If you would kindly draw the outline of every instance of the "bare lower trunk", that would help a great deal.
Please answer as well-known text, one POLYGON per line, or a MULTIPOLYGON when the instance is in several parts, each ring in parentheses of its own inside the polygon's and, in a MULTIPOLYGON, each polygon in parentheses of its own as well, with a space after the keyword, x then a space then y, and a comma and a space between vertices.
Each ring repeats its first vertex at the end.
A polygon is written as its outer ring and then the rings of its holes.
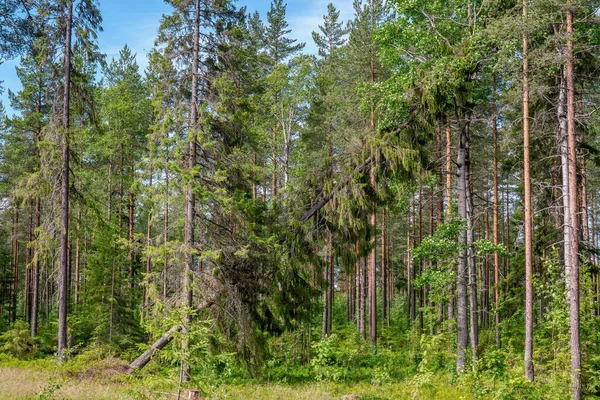
POLYGON ((272 165, 271 188, 271 194, 273 201, 277 196, 277 150, 276 152, 277 146, 276 147, 277 140, 277 136, 276 129, 273 129, 272 142, 272 165))
MULTIPOLYGON (((499 209, 498 174, 498 142, 497 119, 497 109, 495 97, 496 91, 495 84, 494 87, 494 101, 493 132, 493 215, 493 242, 495 246, 499 246, 499 230, 498 213, 499 209)), ((494 252, 494 306, 495 328, 495 335, 496 345, 499 349, 501 346, 500 325, 499 302, 499 290, 500 286, 499 279, 499 256, 498 252, 494 252)))
POLYGON ((326 338, 330 334, 329 325, 329 320, 331 316, 331 305, 330 288, 332 284, 330 277, 330 270, 331 266, 329 261, 331 248, 330 249, 330 245, 331 235, 329 235, 327 239, 326 246, 326 262, 324 263, 323 274, 323 280, 325 284, 325 288, 323 291, 323 307, 322 330, 322 339, 326 338))
POLYGON ((12 295, 12 308, 11 306, 12 322, 16 321, 17 313, 17 301, 19 289, 19 244, 18 235, 19 213, 19 207, 17 199, 15 197, 15 213, 13 227, 13 233, 12 252, 13 250, 12 259, 13 272, 12 295))
POLYGON ((381 270, 382 288, 381 292, 382 304, 382 327, 385 326, 388 316, 387 310, 388 306, 387 304, 388 300, 388 284, 387 257, 386 239, 387 241, 386 232, 386 212, 385 207, 382 211, 381 226, 381 270))
MULTIPOLYGON (((478 312, 477 289, 477 270, 475 261, 474 246, 474 218, 473 201, 471 189, 470 154, 470 140, 466 140, 466 145, 464 174, 465 172, 466 197, 467 221, 466 251, 468 268, 469 300, 469 307, 470 321, 469 330, 471 353, 471 364, 474 371, 477 363, 478 331, 478 312)), ((468 137, 470 138, 470 121, 467 121, 466 128, 468 137)))
MULTIPOLYGON (((373 231, 373 235, 371 238, 371 251, 368 258, 368 276, 369 284, 368 282, 369 312, 369 335, 371 344, 375 346, 377 342, 377 313, 376 270, 376 250, 375 246, 376 236, 375 232, 376 224, 376 207, 373 202, 370 220, 370 224, 373 231)), ((371 172, 371 184, 374 188, 375 184, 374 168, 372 165, 371 172)))
POLYGON ((77 221, 76 233, 77 237, 76 236, 75 263, 75 292, 74 301, 76 305, 80 303, 80 284, 81 264, 80 239, 81 225, 80 227, 81 213, 81 205, 78 210, 77 221))
MULTIPOLYGON (((163 244, 165 247, 168 245, 169 235, 169 168, 168 170, 169 156, 167 152, 164 168, 165 176, 165 194, 164 213, 163 236, 163 244)), ((168 265, 169 261, 168 252, 165 252, 162 275, 163 278, 162 283, 162 294, 163 302, 165 302, 167 297, 168 281, 168 265)), ((168 132, 167 134, 167 142, 168 140, 168 132)))
MULTIPOLYGON (((132 304, 133 306, 133 293, 135 286, 134 282, 135 278, 134 259, 134 195, 131 190, 129 194, 128 213, 128 230, 129 252, 128 256, 129 258, 129 286, 132 304)), ((132 183, 133 185, 133 178, 132 183)))
MULTIPOLYGON (((468 344, 467 292, 467 231, 462 230, 459 235, 459 242, 460 246, 457 269, 457 306, 458 310, 457 321, 457 354, 456 369, 459 373, 464 371, 466 366, 466 352, 468 344)), ((461 127, 460 137, 457 157, 458 171, 458 213, 460 218, 467 219, 467 189, 466 153, 468 150, 468 132, 466 127, 461 127)))
MULTIPOLYGON (((446 213, 447 217, 451 217, 452 213, 452 176, 453 172, 452 161, 452 140, 450 123, 448 119, 446 122, 446 189, 446 213)), ((452 332, 455 315, 454 298, 452 294, 453 292, 453 286, 451 282, 447 289, 449 294, 447 310, 448 326, 448 330, 452 332)))
POLYGON ((36 336, 38 329, 38 321, 39 289, 40 262, 39 247, 39 230, 41 222, 41 202, 39 196, 35 202, 35 231, 37 236, 34 248, 34 260, 31 278, 31 320, 30 324, 31 332, 31 336, 36 336))
POLYGON ((366 340, 366 331, 367 297, 368 282, 367 279, 367 264, 365 259, 363 258, 361 263, 362 265, 362 270, 361 296, 360 308, 359 325, 359 331, 361 339, 364 341, 366 340))
MULTIPOLYGON (((151 233, 152 229, 152 212, 149 210, 147 218, 147 227, 146 244, 148 252, 146 259, 146 275, 145 280, 144 303, 144 308, 147 319, 148 315, 150 306, 149 292, 150 286, 150 277, 151 273, 152 259, 149 253, 150 249, 152 245, 151 233)), ((153 170, 152 165, 150 165, 149 178, 149 187, 152 191, 153 179, 153 170)))

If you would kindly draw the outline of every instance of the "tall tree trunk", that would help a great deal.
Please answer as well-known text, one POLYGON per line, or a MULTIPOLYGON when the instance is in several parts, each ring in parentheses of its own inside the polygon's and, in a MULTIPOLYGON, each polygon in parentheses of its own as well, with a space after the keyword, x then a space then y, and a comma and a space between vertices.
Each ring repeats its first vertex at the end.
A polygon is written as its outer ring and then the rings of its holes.
POLYGON ((414 304, 412 296, 412 283, 411 250, 411 234, 412 230, 411 226, 412 216, 412 197, 409 200, 409 209, 407 217, 407 223, 406 264, 406 275, 407 285, 406 289, 407 303, 407 314, 411 322, 414 320, 413 310, 414 304))
MULTIPOLYGON (((533 213, 531 195, 530 160, 529 117, 529 106, 528 53, 528 36, 524 30, 523 37, 523 130, 524 164, 523 182, 524 186, 524 220, 525 262, 525 340, 524 361, 525 375, 530 381, 534 381, 533 348, 533 242, 533 213)), ((523 0, 523 20, 527 22, 527 0, 523 0)))
MULTIPOLYGON (((169 165, 169 159, 168 144, 167 146, 167 152, 164 166, 165 180, 165 195, 164 210, 163 233, 163 243, 166 249, 168 245, 169 235, 169 182, 170 180, 168 163, 169 165)), ((169 262, 168 251, 165 251, 165 255, 163 263, 163 269, 162 274, 163 278, 162 283, 162 296, 163 302, 166 302, 167 297, 168 283, 168 264, 169 262)), ((167 130, 166 135, 166 142, 168 143, 169 139, 169 135, 167 130)))
MULTIPOLYGON (((358 258, 355 264, 355 300, 356 312, 355 310, 356 318, 356 323, 357 331, 361 332, 360 325, 361 327, 361 321, 362 315, 361 311, 362 305, 362 294, 361 265, 361 260, 362 259, 358 258)), ((359 257, 358 248, 357 244, 357 257, 359 257)))
POLYGON ((384 327, 386 323, 388 315, 387 312, 388 304, 387 306, 388 298, 388 279, 386 245, 386 212, 385 208, 382 209, 381 228, 381 267, 382 291, 381 295, 382 301, 382 327, 384 327))
MULTIPOLYGON (((193 300, 192 293, 194 239, 195 197, 193 190, 194 179, 190 176, 186 189, 185 226, 184 238, 185 246, 184 259, 185 257, 185 266, 183 278, 183 306, 185 310, 182 327, 183 337, 183 361, 182 359, 180 382, 188 382, 190 378, 190 367, 187 359, 189 352, 188 336, 191 319, 190 312, 193 300)), ((188 144, 187 165, 189 173, 191 174, 196 164, 196 147, 198 100, 199 44, 200 26, 200 0, 195 0, 194 33, 193 39, 192 62, 192 76, 190 122, 190 129, 188 133, 188 144)))
POLYGON ((12 285, 12 307, 11 305, 12 322, 16 322, 17 310, 17 302, 19 287, 19 242, 18 238, 19 212, 19 206, 18 201, 15 197, 15 211, 13 225, 12 253, 13 280, 12 285))
POLYGON ((577 400, 581 399, 581 368, 580 335, 579 296, 579 231, 577 213, 577 168, 576 147, 574 94, 574 75, 573 32, 573 10, 568 7, 566 16, 567 22, 567 37, 568 35, 566 58, 567 111, 568 129, 568 159, 570 214, 570 221, 571 225, 570 238, 571 275, 569 289, 570 311, 570 335, 572 392, 573 398, 577 400))
MULTIPOLYGON (((457 270, 457 306, 458 310, 457 321, 457 353, 456 370, 460 373, 465 370, 466 358, 466 352, 468 345, 468 337, 467 298, 467 231, 461 230, 459 237, 459 242, 461 245, 459 252, 457 270)), ((460 136, 457 156, 458 178, 458 212, 460 218, 467 219, 467 173, 466 154, 468 150, 468 132, 466 126, 462 126, 460 130, 460 136)))
MULTIPOLYGON (((252 186, 253 200, 256 200, 257 198, 257 192, 256 177, 254 177, 254 181, 252 186)), ((253 154, 253 165, 256 171, 257 163, 257 154, 255 151, 253 154)))
POLYGON ((324 339, 330 334, 329 327, 329 322, 331 315, 331 304, 330 287, 332 286, 332 282, 330 279, 330 270, 331 266, 330 262, 331 242, 330 244, 331 236, 329 233, 326 242, 326 256, 325 254, 326 262, 324 263, 323 274, 323 280, 326 286, 323 292, 323 307, 322 330, 322 339, 324 339))
MULTIPOLYGON (((377 309, 376 256, 376 213, 377 211, 375 202, 372 202, 371 206, 370 225, 372 230, 371 245, 371 250, 368 261, 369 277, 369 331, 371 343, 374 347, 377 342, 377 309)), ((370 127, 371 135, 375 136, 376 132, 375 113, 375 108, 374 101, 371 97, 370 122, 370 127)), ((376 80, 375 73, 375 55, 370 47, 370 81, 373 86, 376 80)), ((373 190, 376 191, 375 162, 375 158, 370 166, 370 183, 373 190)), ((372 149, 371 156, 374 157, 376 156, 372 149)))
POLYGON ((361 262, 362 276, 360 299, 360 305, 359 328, 359 333, 362 341, 366 341, 366 325, 367 303, 367 293, 368 289, 367 272, 367 266, 366 259, 362 258, 361 262))
POLYGON ((35 337, 37 335, 38 325, 39 286, 40 263, 39 244, 39 231, 41 224, 41 201, 38 195, 35 201, 35 224, 36 240, 34 244, 34 259, 31 276, 31 318, 30 322, 31 336, 35 337))
POLYGON ((59 293, 58 308, 58 358, 59 362, 64 362, 67 356, 66 352, 67 342, 68 282, 69 282, 68 271, 68 261, 69 255, 68 242, 69 220, 69 148, 68 137, 70 113, 70 97, 71 45, 73 10, 73 1, 69 0, 67 4, 67 13, 65 33, 64 62, 64 95, 62 137, 62 170, 61 203, 60 262, 58 289, 59 293))
MULTIPOLYGON (((417 291, 414 284, 416 277, 417 268, 412 257, 412 252, 409 251, 408 254, 409 259, 410 279, 410 286, 411 306, 411 321, 415 321, 417 317, 417 291)), ((410 248, 413 249, 417 247, 416 238, 416 220, 415 203, 416 201, 413 195, 411 198, 411 210, 410 215, 413 221, 409 225, 410 229, 409 232, 410 248)))
MULTIPOLYGON (((372 208, 370 219, 370 224, 373 230, 373 235, 371 238, 371 250, 368 259, 368 286, 369 320, 369 335, 371 343, 374 347, 377 343, 377 297, 376 286, 377 288, 376 279, 376 247, 375 249, 376 235, 375 231, 376 223, 376 209, 375 204, 372 204, 373 210, 372 208)), ((371 175, 371 185, 374 185, 375 180, 373 168, 372 166, 371 175)))
MULTIPOLYGON (((135 259, 134 248, 134 194, 131 189, 129 193, 128 208, 128 236, 129 250, 128 254, 129 262, 129 280, 128 284, 130 291, 131 300, 133 305, 134 298, 135 280, 135 268, 134 263, 135 259)), ((132 180, 132 186, 133 184, 133 178, 132 180)))
MULTIPOLYGON (((24 299, 24 313, 26 321, 31 322, 31 280, 32 270, 31 266, 34 237, 33 233, 34 215, 30 212, 28 220, 28 242, 26 252, 26 260, 25 267, 26 265, 25 283, 24 290, 25 288, 24 299)), ((34 205, 31 201, 29 205, 34 205)))
POLYGON ((563 254, 565 278, 567 287, 570 283, 571 267, 571 257, 570 253, 571 249, 571 239, 570 204, 569 181, 568 143, 568 126, 566 105, 567 99, 566 78, 565 80, 566 68, 559 80, 559 95, 557 108, 558 126, 557 139, 559 143, 559 147, 561 166, 562 183, 561 187, 562 195, 563 233, 563 254))
MULTIPOLYGON (((446 123, 446 189, 445 195, 446 199, 446 215, 449 219, 452 214, 452 177, 453 173, 452 160, 452 141, 450 121, 447 118, 446 123)), ((452 332, 455 310, 453 292, 453 286, 451 282, 447 289, 449 294, 447 311, 448 325, 448 330, 452 332)))
MULTIPOLYGON (((499 246, 499 224, 498 220, 499 202, 498 179, 498 134, 496 92, 495 82, 494 84, 494 111, 492 124, 493 142, 493 242, 495 246, 499 246)), ((499 349, 501 346, 500 325, 499 302, 500 277, 499 270, 499 256, 498 252, 494 252, 494 306, 495 328, 495 337, 496 345, 499 349)))
POLYGON ((76 236, 75 253, 75 280, 74 301, 76 305, 80 303, 80 281, 81 267, 80 239, 81 223, 80 225, 81 217, 81 206, 79 206, 77 216, 76 236))
MULTIPOLYGON (((438 123, 436 130, 436 153, 438 160, 437 175, 438 173, 437 192, 437 225, 438 227, 442 225, 444 221, 444 187, 443 189, 444 181, 444 159, 442 155, 442 138, 441 123, 438 123)), ((437 313, 436 332, 441 333, 444 315, 444 301, 441 299, 437 305, 437 313)), ((437 264, 438 268, 442 267, 442 262, 439 260, 437 264)))
POLYGON ((466 249, 468 271, 470 323, 469 328, 471 351, 471 360, 473 372, 475 371, 477 360, 478 334, 479 333, 478 324, 477 282, 477 270, 475 261, 474 246, 474 210, 471 179, 470 146, 470 129, 471 117, 470 114, 464 128, 467 132, 467 139, 465 143, 465 166, 464 171, 465 175, 466 197, 465 203, 466 203, 467 224, 466 241, 467 251, 466 249))
MULTIPOLYGON (((415 247, 420 246, 422 242, 423 208, 423 197, 422 186, 423 185, 419 184, 419 189, 418 196, 419 200, 418 205, 418 238, 416 241, 415 247)), ((425 292, 424 285, 421 285, 418 291, 419 305, 418 311, 419 321, 419 327, 420 331, 423 331, 424 325, 423 317, 423 312, 425 296, 425 292)), ((418 267, 418 271, 419 277, 422 277, 423 271, 423 261, 419 258, 418 267)))
MULTIPOLYGON (((272 137, 272 156, 271 189, 271 198, 274 200, 277 196, 277 145, 276 147, 277 141, 277 132, 276 128, 273 128, 272 137)), ((276 102, 277 95, 275 95, 274 97, 276 102)))
MULTIPOLYGON (((146 318, 148 318, 150 303, 149 292, 150 286, 150 277, 152 270, 152 259, 149 252, 152 245, 151 232, 152 234, 152 205, 148 211, 147 222, 147 227, 146 244, 148 253, 146 259, 146 272, 144 298, 144 307, 146 318)), ((153 188, 153 170, 152 161, 151 159, 149 169, 149 188, 152 192, 153 188)), ((152 198, 152 193, 149 197, 152 198)))
POLYGON ((328 334, 331 334, 332 330, 333 310, 334 301, 335 285, 335 258, 333 246, 333 235, 330 236, 329 259, 328 261, 329 265, 329 285, 328 289, 329 293, 329 300, 328 309, 329 307, 328 316, 328 334))

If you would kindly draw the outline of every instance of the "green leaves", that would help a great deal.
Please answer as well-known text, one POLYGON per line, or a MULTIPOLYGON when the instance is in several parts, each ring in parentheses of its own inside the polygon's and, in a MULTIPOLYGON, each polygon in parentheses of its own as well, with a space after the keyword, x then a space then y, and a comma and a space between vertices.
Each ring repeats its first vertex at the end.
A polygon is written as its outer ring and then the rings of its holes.
POLYGON ((453 217, 442 224, 437 228, 433 236, 429 236, 423 239, 419 247, 415 248, 412 252, 414 260, 429 260, 434 263, 440 261, 456 258, 460 250, 463 245, 458 242, 458 237, 461 232, 467 229, 467 221, 461 218, 453 217))

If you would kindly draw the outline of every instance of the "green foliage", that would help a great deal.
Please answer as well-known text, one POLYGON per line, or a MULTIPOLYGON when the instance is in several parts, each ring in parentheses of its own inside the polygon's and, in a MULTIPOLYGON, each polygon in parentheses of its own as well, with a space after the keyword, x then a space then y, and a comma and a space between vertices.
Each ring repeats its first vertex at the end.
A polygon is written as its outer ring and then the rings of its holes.
POLYGON ((56 399, 56 392, 62 388, 62 384, 58 383, 55 377, 49 377, 48 381, 41 391, 37 395, 37 399, 42 400, 52 400, 56 399))
POLYGON ((2 351, 11 355, 14 357, 21 359, 34 355, 37 350, 37 343, 36 338, 31 337, 29 324, 23 321, 19 320, 12 324, 11 329, 9 329, 0 336, 3 342, 2 351))
POLYGON ((337 381, 341 379, 341 372, 335 368, 330 368, 337 364, 336 355, 336 351, 339 352, 339 340, 337 334, 333 334, 314 344, 312 346, 313 351, 310 363, 314 370, 315 378, 319 381, 327 380, 330 381, 337 381))

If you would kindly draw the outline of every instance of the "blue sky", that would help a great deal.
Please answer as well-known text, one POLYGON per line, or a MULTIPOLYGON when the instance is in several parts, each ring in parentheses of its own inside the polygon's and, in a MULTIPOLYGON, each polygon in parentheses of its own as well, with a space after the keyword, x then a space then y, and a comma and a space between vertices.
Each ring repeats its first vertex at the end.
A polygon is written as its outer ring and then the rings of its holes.
MULTIPOLYGON (((108 60, 117 56, 120 49, 126 44, 137 54, 137 60, 142 69, 147 65, 146 54, 152 47, 162 15, 171 11, 170 7, 161 0, 100 0, 100 9, 102 13, 104 31, 99 33, 99 43, 101 51, 107 55, 108 60)), ((318 0, 287 0, 287 19, 292 31, 290 36, 306 43, 305 52, 316 52, 311 35, 312 31, 317 29, 326 11, 328 1, 318 0)), ((20 86, 14 70, 19 60, 12 60, 0 65, 0 75, 5 91, 0 97, 9 115, 13 112, 10 108, 6 89, 19 90, 20 86)), ((270 0, 237 0, 237 7, 246 6, 248 11, 259 11, 264 20, 270 5, 270 0)), ((346 21, 353 16, 352 0, 331 0, 340 11, 342 20, 346 21)))

